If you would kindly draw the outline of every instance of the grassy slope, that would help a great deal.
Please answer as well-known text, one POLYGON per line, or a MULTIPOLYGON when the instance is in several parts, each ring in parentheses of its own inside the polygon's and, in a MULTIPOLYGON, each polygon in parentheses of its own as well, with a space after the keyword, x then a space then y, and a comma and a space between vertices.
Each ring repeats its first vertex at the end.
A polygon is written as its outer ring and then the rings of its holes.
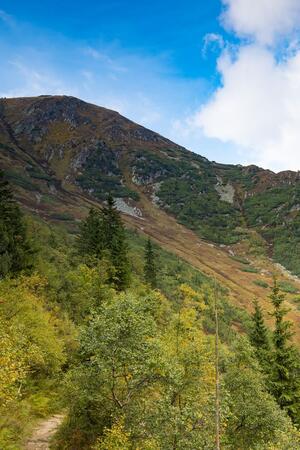
MULTIPOLYGON (((136 204, 143 212, 142 218, 123 215, 129 227, 136 228, 142 233, 150 236, 165 248, 176 254, 207 275, 214 277, 230 290, 230 295, 234 304, 242 306, 249 311, 254 297, 260 299, 267 310, 270 304, 266 300, 267 293, 262 283, 272 284, 271 274, 281 272, 268 258, 258 260, 251 256, 254 267, 262 268, 265 273, 257 273, 243 268, 243 264, 231 257, 230 251, 244 252, 243 246, 236 245, 221 247, 203 240, 194 232, 177 222, 173 216, 158 208, 150 201, 147 187, 132 183, 132 157, 136 150, 143 152, 146 147, 154 154, 162 155, 170 146, 173 160, 179 157, 187 158, 191 165, 194 161, 192 154, 160 137, 160 141, 129 140, 131 136, 122 134, 117 143, 109 138, 114 131, 119 132, 120 126, 122 132, 148 132, 113 112, 83 104, 81 112, 94 119, 97 126, 97 133, 108 137, 110 148, 117 150, 123 141, 129 145, 123 152, 119 164, 128 189, 139 194, 139 200, 136 204)), ((1 165, 5 167, 16 187, 19 200, 29 210, 48 220, 64 222, 71 229, 75 228, 74 220, 84 217, 90 205, 98 205, 97 201, 81 191, 68 178, 71 152, 76 150, 66 151, 62 160, 56 152, 50 162, 50 169, 43 161, 43 150, 48 144, 59 145, 69 139, 78 139, 78 149, 82 148, 86 139, 91 137, 90 127, 84 125, 70 129, 62 123, 49 126, 48 135, 33 147, 26 140, 26 135, 21 136, 19 143, 13 142, 7 131, 0 130, 2 144, 1 153, 1 165), (53 190, 49 190, 49 178, 53 177, 53 190), (28 172, 28 163, 34 167, 34 174, 28 172), (10 150, 4 147, 10 144, 10 150)), ((234 166, 229 170, 227 166, 228 180, 236 179, 247 186, 254 176, 241 175, 241 170, 234 166)), ((293 295, 288 295, 291 309, 290 317, 297 325, 297 338, 300 342, 300 314, 293 302, 293 295)), ((18 106, 22 102, 27 104, 29 100, 19 99, 9 101, 16 105, 7 116, 9 121, 19 120, 22 114, 18 106)), ((198 157, 195 161, 202 166, 209 163, 202 160, 201 165, 198 157)), ((297 279, 293 284, 300 289, 300 283, 297 279)), ((283 280, 289 281, 287 276, 280 274, 283 280)), ((224 167, 219 167, 224 177, 224 167)), ((187 219, 184 224, 191 226, 187 219)), ((39 120, 39 112, 34 120, 39 120)), ((43 100, 33 99, 35 103, 43 100)))
MULTIPOLYGON (((139 218, 123 214, 124 220, 128 227, 150 237, 163 248, 178 256, 209 277, 215 277, 220 284, 229 290, 229 297, 234 305, 244 308, 248 312, 252 310, 252 302, 254 298, 258 298, 266 312, 271 308, 268 298, 268 289, 255 283, 259 281, 266 283, 270 286, 272 282, 272 275, 277 274, 281 281, 291 282, 290 277, 269 259, 253 256, 248 257, 253 267, 258 268, 259 272, 245 271, 245 265, 232 257, 230 251, 234 251, 238 254, 242 254, 245 250, 242 245, 238 245, 222 247, 200 239, 194 232, 180 224, 171 216, 153 204, 142 191, 139 191, 140 197, 139 206, 143 212, 143 217, 139 218)), ((69 216, 78 220, 85 216, 90 206, 100 206, 97 202, 79 193, 72 193, 72 195, 62 191, 57 211, 62 211, 69 216)), ((300 313, 294 300, 295 294, 287 294, 288 305, 291 309, 288 316, 295 324, 296 340, 300 343, 300 313)), ((34 211, 35 197, 22 189, 19 193, 19 197, 29 210, 34 211)), ((52 205, 44 208, 42 214, 45 219, 61 223, 61 220, 53 220, 53 209, 52 205)), ((76 228, 74 220, 64 221, 70 231, 76 228)), ((300 290, 300 281, 296 278, 291 283, 300 290)))

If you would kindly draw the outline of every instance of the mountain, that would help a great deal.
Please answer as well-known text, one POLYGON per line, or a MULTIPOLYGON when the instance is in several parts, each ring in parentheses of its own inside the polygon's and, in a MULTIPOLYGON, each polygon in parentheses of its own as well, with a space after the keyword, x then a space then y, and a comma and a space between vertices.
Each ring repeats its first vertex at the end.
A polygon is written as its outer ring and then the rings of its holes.
MULTIPOLYGON (((116 112, 84 102, 73 97, 61 96, 39 96, 41 97, 0 99, 0 165, 14 186, 19 200, 24 207, 48 220, 65 222, 69 229, 76 227, 76 221, 85 215, 88 207, 102 203, 110 191, 128 224, 151 236, 164 247, 174 252, 205 273, 212 275, 229 288, 236 302, 248 307, 254 297, 266 298, 265 284, 271 284, 271 274, 276 269, 269 256, 296 274, 300 274, 300 172, 285 171, 277 174, 254 166, 229 165, 212 162, 125 118, 116 112)), ((276 267, 287 284, 291 282, 291 276, 278 266, 276 267)), ((287 290, 294 294, 300 286, 296 277, 287 290)), ((293 320, 300 322, 296 304, 291 301, 293 320)))

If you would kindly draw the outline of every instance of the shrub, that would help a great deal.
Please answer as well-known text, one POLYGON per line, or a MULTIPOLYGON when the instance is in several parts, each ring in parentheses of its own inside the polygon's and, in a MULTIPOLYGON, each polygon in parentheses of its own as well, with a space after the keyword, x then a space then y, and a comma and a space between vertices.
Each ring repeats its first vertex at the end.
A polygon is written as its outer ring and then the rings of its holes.
POLYGON ((284 292, 287 293, 295 294, 299 292, 298 287, 297 289, 294 285, 287 281, 280 281, 279 284, 280 289, 284 292))
POLYGON ((269 287, 268 283, 262 280, 254 280, 253 283, 260 287, 264 288, 268 288, 269 287))
POLYGON ((253 273, 259 273, 259 270, 257 268, 250 266, 248 267, 240 267, 240 270, 244 272, 253 273))
POLYGON ((239 256, 231 256, 231 260, 232 259, 243 264, 247 264, 246 265, 250 264, 250 261, 243 257, 239 256))

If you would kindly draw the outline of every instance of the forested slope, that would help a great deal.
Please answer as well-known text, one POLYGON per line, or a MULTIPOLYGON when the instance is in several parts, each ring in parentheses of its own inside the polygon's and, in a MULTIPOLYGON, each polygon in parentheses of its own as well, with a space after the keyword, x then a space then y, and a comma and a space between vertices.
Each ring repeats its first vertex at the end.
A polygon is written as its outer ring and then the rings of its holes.
POLYGON ((221 448, 236 449, 300 449, 299 434, 296 429, 300 419, 299 357, 297 349, 290 342, 290 326, 286 321, 281 293, 275 284, 269 302, 277 320, 277 326, 270 329, 265 326, 259 304, 253 317, 232 305, 223 287, 188 264, 132 231, 126 231, 113 199, 109 197, 103 209, 91 209, 74 234, 70 234, 65 227, 51 225, 35 218, 25 218, 9 192, 9 187, 1 175, 0 191, 1 227, 1 255, 8 262, 1 266, 0 295, 1 340, 0 397, 0 446, 6 450, 22 448, 39 418, 63 411, 65 419, 53 442, 53 449, 149 449, 214 449, 216 437, 215 366, 215 321, 216 303, 219 317, 220 423, 221 448))

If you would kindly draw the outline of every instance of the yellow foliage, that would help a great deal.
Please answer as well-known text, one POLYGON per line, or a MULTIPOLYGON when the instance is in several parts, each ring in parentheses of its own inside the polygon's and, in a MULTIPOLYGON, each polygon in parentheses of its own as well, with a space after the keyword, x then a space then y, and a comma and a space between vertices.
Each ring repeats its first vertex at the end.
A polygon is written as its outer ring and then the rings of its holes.
MULTIPOLYGON (((15 334, 19 336, 18 341, 18 360, 22 354, 21 360, 26 361, 26 366, 29 371, 34 372, 55 373, 65 361, 64 346, 63 340, 59 336, 59 322, 55 315, 47 309, 42 294, 46 284, 46 280, 36 275, 29 277, 22 277, 17 280, 3 280, 0 285, 0 317, 6 329, 15 330, 15 334)), ((14 341, 10 334, 1 339, 10 340, 10 344, 14 347, 14 341)))
POLYGON ((0 407, 5 406, 8 402, 17 398, 19 392, 19 388, 23 380, 25 379, 28 369, 24 352, 22 352, 21 343, 22 336, 18 335, 12 328, 8 328, 4 321, 0 317, 0 407))
POLYGON ((111 429, 105 429, 104 436, 98 440, 96 444, 93 448, 95 450, 130 450, 131 447, 130 442, 130 433, 126 432, 124 426, 124 421, 121 417, 112 427, 111 429))
POLYGON ((206 307, 205 303, 204 302, 204 298, 202 293, 196 291, 186 284, 182 284, 179 288, 179 292, 183 300, 183 306, 185 307, 194 306, 192 307, 197 307, 198 310, 203 311, 206 307))

